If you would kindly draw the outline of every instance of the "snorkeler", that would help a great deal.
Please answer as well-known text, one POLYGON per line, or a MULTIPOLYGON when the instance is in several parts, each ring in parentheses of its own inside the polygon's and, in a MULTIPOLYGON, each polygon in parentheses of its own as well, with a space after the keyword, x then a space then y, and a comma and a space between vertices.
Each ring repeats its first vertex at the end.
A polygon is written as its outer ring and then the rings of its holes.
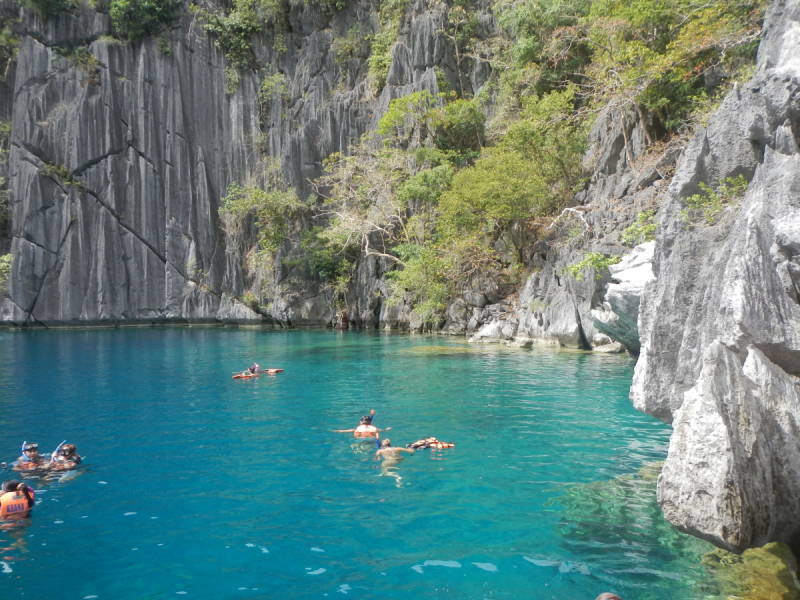
POLYGON ((395 479, 395 483, 398 488, 402 486, 402 478, 397 467, 399 462, 403 460, 401 453, 406 452, 413 455, 415 450, 408 448, 392 447, 389 439, 379 440, 376 433, 376 443, 378 446, 375 456, 375 460, 383 459, 381 465, 381 475, 391 477, 395 479))
POLYGON ((25 441, 22 445, 22 455, 17 460, 17 465, 13 466, 13 470, 20 471, 27 471, 42 468, 44 464, 44 458, 39 455, 38 444, 36 443, 28 443, 25 441))
POLYGON ((360 424, 357 428, 344 430, 333 430, 333 432, 341 433, 346 432, 353 432, 355 438, 369 438, 376 437, 377 433, 381 431, 387 431, 391 429, 391 427, 384 429, 380 429, 371 424, 374 414, 374 410, 370 410, 370 415, 365 415, 361 417, 360 424))
POLYGON ((414 448, 392 447, 389 439, 385 439, 378 441, 379 448, 376 452, 376 460, 382 458, 386 461, 394 461, 401 460, 401 452, 406 452, 414 455, 414 448))
POLYGON ((248 368, 249 373, 254 375, 260 373, 261 369, 259 364, 258 366, 258 363, 254 363, 251 367, 248 368))
POLYGON ((35 491, 24 483, 14 480, 3 483, 0 493, 0 519, 19 517, 27 517, 34 506, 35 491))
POLYGON ((74 468, 81 463, 82 459, 77 453, 77 447, 73 444, 67 444, 65 439, 56 449, 51 456, 51 460, 48 466, 53 470, 66 470, 74 468))

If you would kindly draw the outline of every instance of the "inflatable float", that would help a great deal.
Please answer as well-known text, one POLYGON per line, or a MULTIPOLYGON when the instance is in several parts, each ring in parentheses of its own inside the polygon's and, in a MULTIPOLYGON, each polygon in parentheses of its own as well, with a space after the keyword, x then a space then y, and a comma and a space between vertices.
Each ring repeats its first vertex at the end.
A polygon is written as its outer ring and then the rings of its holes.
POLYGON ((283 369, 264 369, 259 372, 254 374, 246 372, 235 374, 231 377, 234 379, 247 379, 254 378, 262 374, 268 374, 270 375, 278 373, 283 372, 283 369))
POLYGON ((434 449, 454 448, 456 444, 452 443, 440 442, 435 436, 417 441, 411 444, 407 444, 406 448, 417 449, 425 449, 429 448, 434 449))

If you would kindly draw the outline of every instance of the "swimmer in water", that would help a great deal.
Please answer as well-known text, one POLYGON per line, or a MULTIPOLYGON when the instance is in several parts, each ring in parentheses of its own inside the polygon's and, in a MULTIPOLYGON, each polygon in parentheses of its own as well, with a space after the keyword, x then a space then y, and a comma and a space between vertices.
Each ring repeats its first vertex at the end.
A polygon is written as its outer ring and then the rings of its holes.
POLYGON ((23 442, 22 449, 22 455, 17 460, 17 465, 13 467, 13 470, 20 471, 27 471, 42 468, 45 462, 44 458, 39 455, 38 444, 23 442))
POLYGON ((360 424, 356 429, 338 430, 332 430, 339 433, 348 432, 352 432, 356 438, 375 438, 380 431, 388 431, 392 428, 380 429, 371 424, 374 414, 374 410, 371 410, 370 415, 365 415, 361 417, 360 424))
POLYGON ((414 451, 413 449, 398 447, 392 447, 389 439, 385 439, 378 442, 379 447, 375 455, 375 460, 383 459, 381 466, 381 475, 393 477, 398 488, 402 486, 402 478, 396 465, 403 460, 401 455, 403 451, 413 455, 414 451))
POLYGON ((52 454, 49 466, 50 470, 65 470, 72 469, 81 463, 82 459, 80 455, 77 454, 77 449, 75 445, 71 444, 62 443, 52 454))
POLYGON ((27 517, 34 506, 35 491, 26 484, 15 480, 4 482, 0 492, 0 519, 21 518, 27 517))
POLYGON ((396 462, 402 459, 401 453, 406 452, 413 455, 414 453, 414 448, 392 447, 389 439, 380 440, 379 448, 376 452, 375 459, 378 460, 383 457, 384 462, 396 462))

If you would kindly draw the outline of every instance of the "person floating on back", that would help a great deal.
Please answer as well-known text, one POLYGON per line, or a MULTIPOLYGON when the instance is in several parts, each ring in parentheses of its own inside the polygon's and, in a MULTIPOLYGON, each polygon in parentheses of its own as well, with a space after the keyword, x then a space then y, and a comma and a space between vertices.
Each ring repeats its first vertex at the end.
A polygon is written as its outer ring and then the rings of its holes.
POLYGON ((361 417, 360 424, 357 428, 344 430, 333 430, 333 432, 341 433, 346 432, 352 432, 356 438, 372 438, 376 437, 377 433, 381 431, 387 431, 391 429, 391 427, 384 429, 379 429, 372 424, 372 420, 374 415, 374 410, 370 410, 370 415, 365 415, 361 417))
POLYGON ((27 517, 34 506, 35 491, 24 483, 14 480, 3 483, 0 492, 0 519, 4 520, 8 519, 23 518, 27 517))
POLYGON ((50 470, 67 470, 72 469, 81 463, 82 459, 78 453, 76 446, 72 444, 67 444, 65 439, 52 454, 49 466, 50 470))
POLYGON ((17 463, 13 468, 13 470, 20 471, 28 471, 43 468, 45 460, 39 455, 38 444, 36 443, 28 443, 25 441, 22 445, 22 455, 17 459, 17 463))

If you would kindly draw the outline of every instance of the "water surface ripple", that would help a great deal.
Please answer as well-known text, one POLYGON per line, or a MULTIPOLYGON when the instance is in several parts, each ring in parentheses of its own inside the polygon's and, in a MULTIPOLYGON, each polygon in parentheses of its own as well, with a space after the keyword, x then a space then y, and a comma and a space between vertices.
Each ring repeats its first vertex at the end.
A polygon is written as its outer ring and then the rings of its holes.
POLYGON ((238 330, 201 328, 0 332, 0 460, 14 460, 23 439, 38 441, 45 451, 67 437, 87 459, 81 474, 63 481, 33 483, 42 493, 29 526, 0 532, 0 596, 31 599, 254 598, 293 599, 345 595, 362 598, 418 599, 539 598, 593 600, 601 591, 614 591, 626 599, 693 598, 705 581, 699 558, 711 546, 677 532, 663 520, 655 500, 654 472, 642 466, 665 458, 670 428, 633 410, 627 397, 634 363, 629 357, 471 346, 461 339, 363 332, 238 330), (457 443, 455 451, 421 451, 385 472, 373 459, 374 447, 329 430, 352 427, 371 407, 395 446, 429 436, 457 443), (232 381, 230 375, 255 360, 286 372, 254 381, 232 381))

